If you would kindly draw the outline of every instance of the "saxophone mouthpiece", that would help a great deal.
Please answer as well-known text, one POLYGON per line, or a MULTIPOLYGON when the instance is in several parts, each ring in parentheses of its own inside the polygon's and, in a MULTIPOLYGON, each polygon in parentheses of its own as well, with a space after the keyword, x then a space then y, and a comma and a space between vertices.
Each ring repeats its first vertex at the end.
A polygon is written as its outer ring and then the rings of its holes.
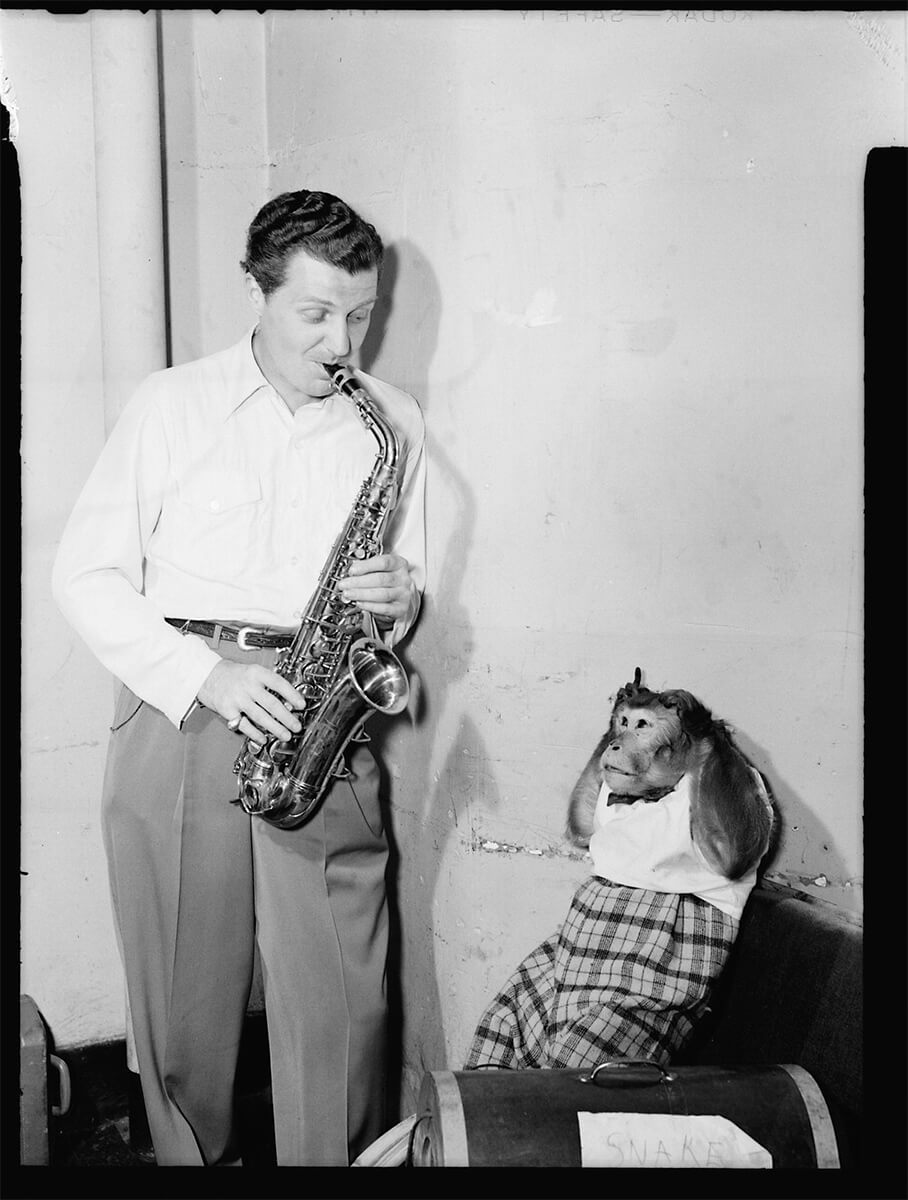
POLYGON ((352 372, 345 363, 323 363, 324 370, 335 389, 340 392, 345 389, 359 387, 352 372))
POLYGON ((369 398, 349 366, 343 363, 323 364, 325 370, 336 391, 357 403, 369 403, 369 398))

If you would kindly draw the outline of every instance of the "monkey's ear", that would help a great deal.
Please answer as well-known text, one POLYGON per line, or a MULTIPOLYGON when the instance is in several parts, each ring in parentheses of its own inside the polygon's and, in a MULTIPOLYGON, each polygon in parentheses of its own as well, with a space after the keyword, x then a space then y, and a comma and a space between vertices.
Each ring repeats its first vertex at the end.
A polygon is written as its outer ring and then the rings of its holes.
POLYGON ((710 866, 728 879, 738 879, 758 864, 767 851, 773 824, 773 810, 762 783, 742 754, 735 748, 719 723, 717 734, 710 739, 711 745, 701 765, 694 775, 691 791, 691 832, 697 846, 710 866))
POLYGON ((580 847, 587 847, 593 830, 594 815, 604 777, 600 759, 609 739, 608 731, 600 740, 584 768, 573 789, 569 800, 566 830, 566 837, 573 844, 580 847))

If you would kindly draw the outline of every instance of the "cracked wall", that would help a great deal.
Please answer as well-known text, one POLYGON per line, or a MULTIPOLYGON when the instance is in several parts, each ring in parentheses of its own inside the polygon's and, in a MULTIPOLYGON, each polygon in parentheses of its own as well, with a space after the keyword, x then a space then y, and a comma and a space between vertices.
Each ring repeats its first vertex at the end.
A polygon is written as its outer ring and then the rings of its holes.
MULTIPOLYGON (((651 687, 687 687, 736 727, 742 747, 765 776, 783 814, 772 874, 823 899, 861 908, 861 184, 867 149, 904 141, 901 17, 758 13, 734 22, 641 17, 595 22, 582 13, 308 11, 192 12, 162 13, 174 361, 228 345, 249 322, 238 267, 245 224, 268 194, 305 185, 338 192, 371 217, 389 244, 388 301, 366 343, 366 367, 418 396, 429 422, 429 597, 404 657, 419 693, 418 715, 375 731, 387 761, 402 999, 405 1105, 423 1070, 459 1065, 480 1009, 521 957, 556 927, 587 864, 561 840, 567 794, 602 730, 614 692, 640 664, 651 687)), ((32 630, 25 651, 23 771, 27 793, 25 978, 64 1044, 122 1033, 122 1001, 96 814, 113 686, 55 614, 47 581, 59 529, 100 445, 90 84, 85 17, 0 13, 5 70, 16 104, 24 188, 25 597, 32 630)))

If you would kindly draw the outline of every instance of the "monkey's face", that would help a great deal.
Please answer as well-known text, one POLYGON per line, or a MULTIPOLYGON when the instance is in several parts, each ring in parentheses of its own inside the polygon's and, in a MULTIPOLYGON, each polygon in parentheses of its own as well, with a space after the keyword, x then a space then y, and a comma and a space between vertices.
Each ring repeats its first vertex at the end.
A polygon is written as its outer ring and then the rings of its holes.
POLYGON ((674 787, 687 768, 690 748, 689 740, 682 730, 681 722, 677 712, 658 703, 639 705, 626 701, 619 701, 614 708, 604 750, 599 760, 605 782, 610 790, 622 794, 642 796, 655 790, 674 787))

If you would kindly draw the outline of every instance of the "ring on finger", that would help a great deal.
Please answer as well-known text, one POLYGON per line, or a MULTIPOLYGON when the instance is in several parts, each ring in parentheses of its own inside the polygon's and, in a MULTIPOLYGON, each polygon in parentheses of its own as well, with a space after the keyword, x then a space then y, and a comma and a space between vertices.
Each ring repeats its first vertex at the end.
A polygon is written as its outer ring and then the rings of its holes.
POLYGON ((233 732, 237 732, 242 719, 242 714, 240 714, 227 722, 227 728, 233 732))

